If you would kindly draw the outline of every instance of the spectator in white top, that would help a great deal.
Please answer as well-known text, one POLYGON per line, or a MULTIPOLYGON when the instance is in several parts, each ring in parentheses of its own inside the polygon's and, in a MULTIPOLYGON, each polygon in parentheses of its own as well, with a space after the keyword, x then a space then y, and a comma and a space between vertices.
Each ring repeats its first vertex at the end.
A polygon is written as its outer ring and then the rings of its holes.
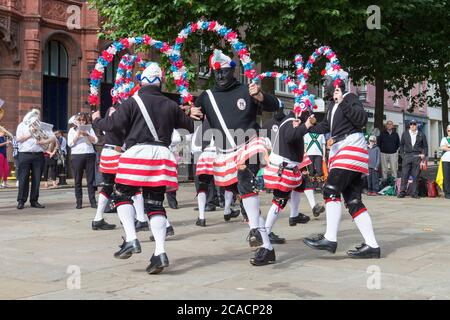
POLYGON ((94 187, 96 158, 95 150, 93 145, 99 141, 92 127, 88 127, 89 116, 84 113, 79 113, 75 120, 75 127, 70 128, 68 135, 68 145, 71 149, 71 156, 73 172, 75 183, 76 209, 82 209, 82 184, 83 172, 85 172, 86 176, 89 199, 92 209, 97 207, 95 196, 95 191, 94 187))
POLYGON ((445 196, 446 199, 450 199, 450 125, 448 125, 446 129, 447 133, 447 137, 442 138, 440 146, 442 151, 444 152, 441 159, 442 161, 442 165, 444 180, 444 187, 443 189, 445 196))

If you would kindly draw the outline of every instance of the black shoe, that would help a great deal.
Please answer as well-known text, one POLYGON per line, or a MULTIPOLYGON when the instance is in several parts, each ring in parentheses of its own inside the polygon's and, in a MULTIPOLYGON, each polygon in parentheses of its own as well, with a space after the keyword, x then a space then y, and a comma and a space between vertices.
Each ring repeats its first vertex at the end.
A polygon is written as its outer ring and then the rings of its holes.
POLYGON ((18 202, 17 209, 22 210, 20 209, 24 209, 24 203, 22 202, 18 202))
POLYGON ((91 208, 97 209, 97 204, 95 203, 91 203, 91 208))
POLYGON ((103 219, 99 221, 92 221, 92 230, 111 230, 116 228, 116 225, 114 224, 109 224, 103 219))
POLYGON ((179 207, 178 208, 178 203, 173 203, 169 202, 169 207, 172 209, 178 209, 179 207))
POLYGON ((82 205, 81 204, 77 204, 76 207, 76 209, 82 209, 82 205))
POLYGON ((323 234, 320 234, 316 236, 318 237, 310 238, 306 238, 302 241, 311 248, 318 250, 326 250, 332 253, 335 253, 337 248, 337 242, 333 242, 326 239, 323 234))
POLYGON ((272 244, 284 244, 285 242, 285 238, 281 238, 277 235, 272 232, 268 234, 268 236, 271 243, 272 244))
POLYGON ((203 211, 208 212, 216 211, 216 206, 211 204, 207 204, 205 207, 205 210, 203 211))
POLYGON ((147 221, 143 222, 136 220, 135 223, 135 228, 136 232, 144 231, 148 231, 149 230, 149 226, 147 221))
POLYGON ((152 256, 150 260, 150 264, 146 269, 147 273, 152 274, 158 274, 163 271, 164 268, 169 266, 169 261, 167 256, 165 252, 157 256, 153 255, 152 256))
POLYGON ((363 243, 362 245, 356 247, 356 250, 348 250, 347 253, 348 256, 355 259, 368 259, 375 258, 379 259, 380 257, 380 248, 373 248, 363 243))
POLYGON ((37 202, 33 202, 32 204, 31 202, 31 207, 35 208, 39 208, 41 209, 45 208, 45 206, 37 202))
POLYGON ((250 247, 257 247, 262 245, 263 243, 261 235, 258 229, 251 229, 247 237, 247 241, 249 242, 250 247))
POLYGON ((231 213, 227 214, 224 214, 224 219, 225 221, 229 221, 231 218, 235 218, 239 216, 240 214, 240 210, 234 210, 230 208, 231 213))
POLYGON ((297 217, 290 217, 289 220, 289 225, 292 226, 296 226, 297 223, 301 224, 305 224, 309 222, 310 218, 310 217, 301 213, 299 213, 297 217))
POLYGON ((250 263, 255 266, 261 266, 269 264, 274 263, 276 259, 274 249, 270 250, 266 248, 260 247, 255 254, 255 257, 250 259, 250 263))
POLYGON ((325 207, 324 206, 320 204, 316 204, 313 208, 312 210, 314 217, 319 217, 320 214, 325 211, 325 207))
MULTIPOLYGON (((166 238, 170 236, 174 236, 174 230, 172 226, 170 226, 166 228, 166 238)), ((150 241, 155 241, 155 239, 153 235, 150 236, 150 241)))
POLYGON ((206 227, 206 219, 202 219, 198 218, 195 224, 198 226, 205 227, 206 227))
POLYGON ((419 199, 421 198, 417 195, 412 195, 411 198, 418 199, 419 199))
POLYGON ((406 194, 404 192, 400 192, 397 196, 397 198, 405 198, 406 194))
POLYGON ((127 242, 124 240, 122 245, 119 247, 121 248, 118 252, 114 253, 114 257, 118 259, 127 259, 131 257, 133 253, 141 253, 141 247, 138 239, 137 239, 127 242))

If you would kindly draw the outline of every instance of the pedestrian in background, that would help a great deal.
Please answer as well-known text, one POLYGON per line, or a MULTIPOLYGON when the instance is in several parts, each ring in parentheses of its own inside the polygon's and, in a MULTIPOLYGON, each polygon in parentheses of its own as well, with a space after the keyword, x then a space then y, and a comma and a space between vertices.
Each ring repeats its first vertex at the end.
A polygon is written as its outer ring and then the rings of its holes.
POLYGON ((417 122, 415 120, 411 120, 409 124, 409 130, 407 130, 403 133, 400 144, 400 154, 402 158, 402 172, 400 192, 398 196, 400 198, 405 198, 407 185, 410 175, 413 179, 411 194, 412 198, 419 198, 417 184, 418 186, 418 177, 420 173, 420 161, 426 159, 428 151, 428 146, 425 134, 418 130, 417 122))
POLYGON ((443 176, 444 180, 443 182, 444 186, 443 189, 445 196, 446 199, 450 199, 450 125, 448 125, 446 129, 447 133, 447 136, 442 138, 440 146, 442 151, 444 152, 441 158, 442 162, 443 176))
POLYGON ((7 182, 8 177, 9 173, 9 168, 7 156, 7 148, 11 143, 11 142, 7 137, 5 133, 1 129, 0 131, 0 179, 1 185, 0 183, 0 188, 4 188, 8 187, 7 182))
POLYGON ((389 119, 386 123, 386 129, 380 134, 378 144, 381 154, 381 165, 382 177, 385 181, 388 177, 389 165, 390 167, 391 175, 396 179, 398 172, 398 150, 400 146, 400 139, 398 133, 395 131, 393 122, 389 119))
POLYGON ((380 149, 377 145, 377 137, 373 135, 369 137, 369 144, 368 148, 369 158, 369 166, 368 187, 368 191, 367 195, 374 196, 378 195, 379 187, 379 178, 380 154, 380 149))

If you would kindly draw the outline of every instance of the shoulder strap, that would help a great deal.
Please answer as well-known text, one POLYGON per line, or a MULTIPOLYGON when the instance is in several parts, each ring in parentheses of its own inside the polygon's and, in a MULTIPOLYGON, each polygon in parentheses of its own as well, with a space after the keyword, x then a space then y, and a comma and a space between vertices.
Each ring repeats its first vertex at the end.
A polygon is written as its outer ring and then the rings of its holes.
POLYGON ((282 126, 288 122, 296 120, 293 118, 288 118, 279 125, 277 133, 275 137, 274 144, 273 142, 272 150, 276 149, 275 148, 275 146, 278 140, 279 134, 282 126))
POLYGON ((228 129, 221 113, 219 109, 215 99, 211 91, 212 90, 206 90, 207 93, 213 108, 224 132, 228 141, 233 148, 237 147, 228 129))
POLYGON ((134 94, 133 97, 137 103, 143 116, 150 131, 152 135, 156 142, 160 142, 156 130, 152 121, 141 98, 137 95, 139 94, 134 94))

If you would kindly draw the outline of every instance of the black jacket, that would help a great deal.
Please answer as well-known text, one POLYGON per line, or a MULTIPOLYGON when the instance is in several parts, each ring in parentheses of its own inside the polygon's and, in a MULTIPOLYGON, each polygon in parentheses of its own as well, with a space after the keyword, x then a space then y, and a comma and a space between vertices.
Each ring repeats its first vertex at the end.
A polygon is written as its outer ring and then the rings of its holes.
POLYGON ((400 146, 400 139, 398 134, 394 131, 393 130, 391 134, 386 130, 384 130, 380 135, 379 139, 378 140, 378 146, 380 147, 380 151, 383 153, 389 154, 393 154, 397 152, 400 146))
POLYGON ((415 155, 424 154, 426 157, 428 154, 428 146, 426 136, 420 131, 417 132, 416 142, 414 146, 412 146, 411 136, 410 135, 409 130, 407 130, 403 132, 400 144, 400 148, 399 152, 402 157, 406 155, 415 155))
POLYGON ((302 123, 294 129, 293 125, 293 121, 289 121, 281 125, 284 122, 289 119, 294 119, 296 115, 292 112, 281 121, 278 133, 278 138, 274 137, 272 153, 273 152, 279 155, 292 161, 302 162, 304 154, 304 141, 303 137, 308 131, 304 123, 302 123))
POLYGON ((283 119, 279 120, 278 120, 274 118, 268 120, 262 125, 262 129, 266 131, 262 134, 263 137, 265 132, 266 133, 268 138, 273 142, 274 141, 271 139, 275 139, 276 134, 278 130, 280 124, 282 123, 283 119))
POLYGON ((334 138, 358 132, 362 132, 362 128, 366 125, 368 118, 367 114, 357 96, 352 93, 347 93, 344 97, 342 102, 338 105, 336 105, 330 100, 327 115, 324 120, 315 126, 310 128, 309 132, 324 134, 330 132, 332 137, 334 138), (333 120, 333 124, 330 123, 333 109, 337 107, 333 120))
POLYGON ((93 128, 106 132, 105 133, 104 143, 107 144, 118 146, 122 146, 124 142, 126 132, 127 131, 123 129, 117 130, 107 131, 108 125, 108 116, 105 116, 107 117, 98 120, 93 123, 93 128))
MULTIPOLYGON (((158 137, 162 144, 168 147, 171 143, 171 137, 174 129, 185 129, 192 133, 194 128, 193 120, 186 115, 175 102, 164 96, 158 87, 154 86, 145 86, 138 91, 139 96, 143 102, 155 127, 158 137)), ((155 141, 134 98, 129 98, 121 104, 113 114, 105 120, 102 126, 105 131, 110 131, 122 129, 126 131, 125 143, 127 148, 139 143, 150 143, 155 141)), ((94 124, 102 120, 96 119, 94 124)))
MULTIPOLYGON (((264 94, 264 101, 261 103, 250 96, 248 86, 242 84, 236 81, 234 85, 227 90, 218 90, 214 88, 211 90, 216 101, 219 109, 229 130, 236 130, 240 129, 246 131, 253 128, 257 133, 259 126, 256 121, 259 110, 274 112, 279 108, 279 101, 273 96, 268 94, 264 94)), ((215 113, 207 93, 205 90, 198 98, 195 103, 196 107, 201 107, 202 112, 206 115, 210 124, 211 128, 219 130, 222 134, 222 139, 215 139, 216 146, 222 149, 227 149, 231 147, 227 141, 226 136, 215 113)), ((239 142, 231 131, 232 136, 235 138, 235 142, 239 142)))

